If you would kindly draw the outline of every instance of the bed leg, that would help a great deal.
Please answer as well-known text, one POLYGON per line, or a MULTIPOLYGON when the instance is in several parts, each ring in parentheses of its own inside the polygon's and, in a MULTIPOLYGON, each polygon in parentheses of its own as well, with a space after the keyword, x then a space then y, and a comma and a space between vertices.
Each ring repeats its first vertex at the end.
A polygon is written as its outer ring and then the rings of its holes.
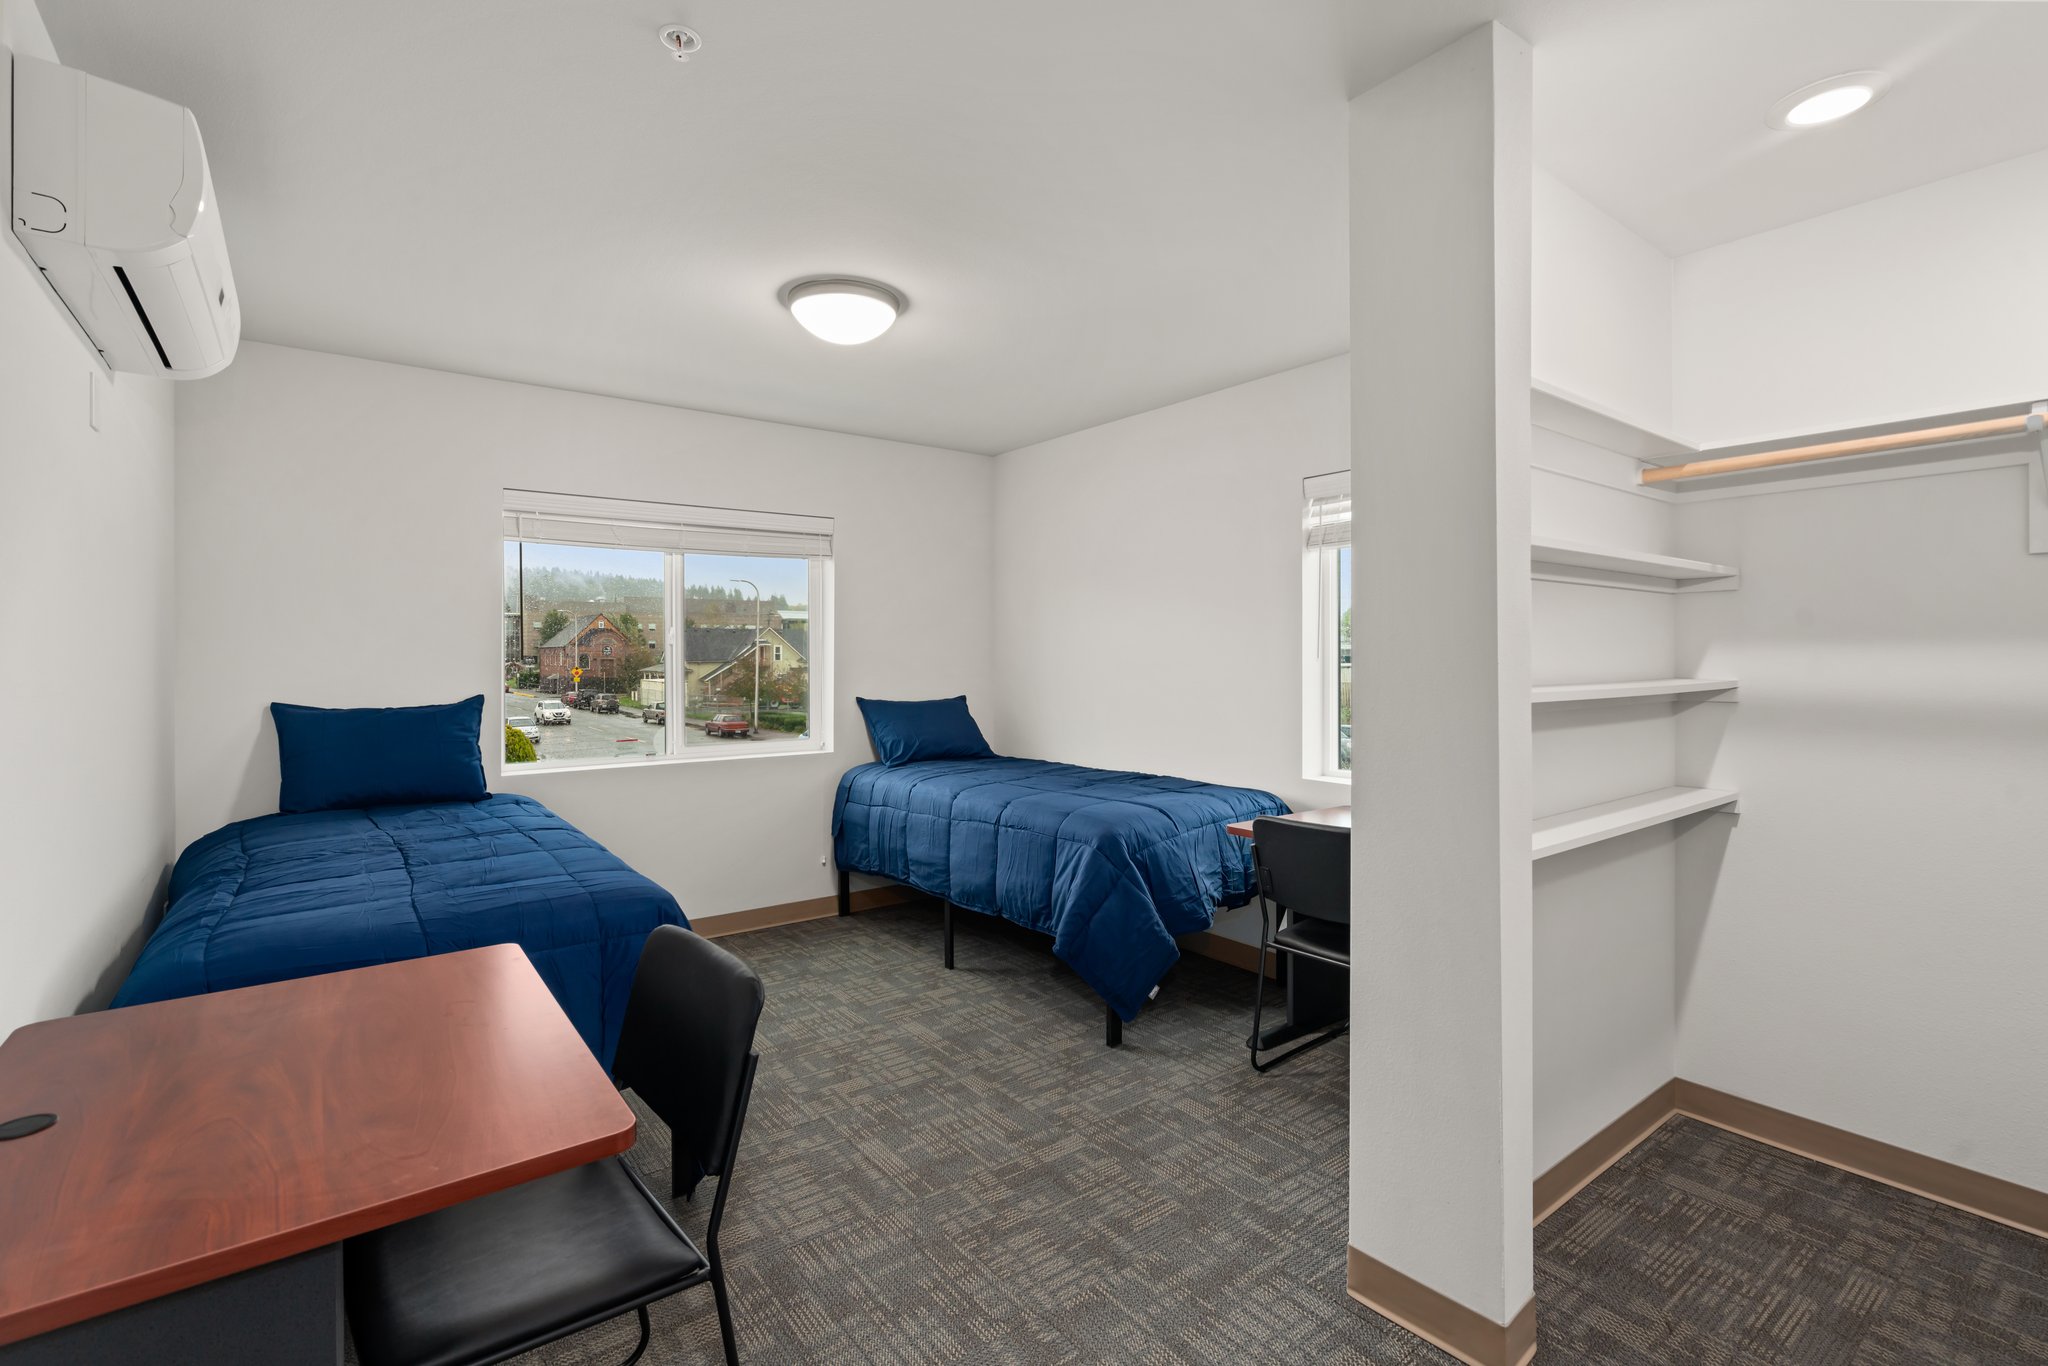
POLYGON ((944 967, 948 970, 954 969, 954 943, 953 904, 948 899, 943 906, 944 967))
POLYGON ((1113 1006, 1106 1006, 1105 1046, 1112 1048, 1120 1047, 1122 1042, 1122 1021, 1113 1006))
POLYGON ((837 874, 837 915, 846 916, 851 915, 850 902, 850 871, 842 867, 837 874))

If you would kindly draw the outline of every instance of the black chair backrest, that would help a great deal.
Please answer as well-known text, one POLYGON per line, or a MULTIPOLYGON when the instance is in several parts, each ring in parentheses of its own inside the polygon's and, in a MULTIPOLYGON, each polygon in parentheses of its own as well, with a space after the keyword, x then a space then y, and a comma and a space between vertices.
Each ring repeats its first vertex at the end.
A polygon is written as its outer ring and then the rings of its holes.
POLYGON ((1254 855, 1264 894, 1277 905, 1302 916, 1345 924, 1350 922, 1351 849, 1349 829, 1262 816, 1253 823, 1254 855))
POLYGON ((702 1175, 724 1176, 737 1124, 741 1122, 753 1066, 752 1044, 766 994, 758 975, 735 955, 695 933, 670 924, 655 928, 642 949, 612 1070, 618 1085, 631 1088, 671 1128, 677 1189, 686 1193, 702 1175))

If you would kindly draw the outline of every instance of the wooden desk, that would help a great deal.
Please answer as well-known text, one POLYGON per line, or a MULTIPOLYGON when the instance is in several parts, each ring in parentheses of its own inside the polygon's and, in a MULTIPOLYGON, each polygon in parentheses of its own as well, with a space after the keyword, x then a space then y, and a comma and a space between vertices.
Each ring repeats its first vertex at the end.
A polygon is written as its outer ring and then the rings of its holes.
MULTIPOLYGON (((1333 826, 1347 830, 1351 829, 1351 809, 1348 805, 1291 813, 1286 819, 1302 823, 1333 826)), ((1245 820, 1228 824, 1225 829, 1231 835, 1249 839, 1253 834, 1253 820, 1245 820)))
POLYGON ((0 1345, 0 1361, 125 1360, 144 1342, 155 1361, 340 1360, 339 1240, 625 1150, 635 1139, 635 1118, 517 945, 498 946, 27 1025, 0 1044, 0 1119, 50 1111, 56 1126, 0 1145, 0 1345), (237 1304, 265 1306, 268 1338, 237 1348, 237 1304), (276 1334, 305 1318, 311 1335, 283 1343, 276 1334))
MULTIPOLYGON (((1349 1013, 1350 992, 1348 972, 1334 966, 1289 954, 1279 954, 1285 990, 1286 1016, 1284 1022, 1261 1031, 1257 1047, 1262 1051, 1277 1048, 1295 1040, 1317 1034, 1349 1013)), ((1341 806, 1291 813, 1287 819, 1301 823, 1351 830, 1351 807, 1341 806)), ((1247 839, 1253 838, 1253 820, 1234 822, 1225 827, 1229 834, 1247 839)))

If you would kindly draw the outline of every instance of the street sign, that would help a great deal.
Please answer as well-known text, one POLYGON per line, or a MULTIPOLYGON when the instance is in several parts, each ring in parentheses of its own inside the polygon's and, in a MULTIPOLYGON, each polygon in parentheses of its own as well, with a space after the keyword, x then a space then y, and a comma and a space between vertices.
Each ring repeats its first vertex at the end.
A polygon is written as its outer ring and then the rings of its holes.
POLYGON ((572 681, 580 681, 583 671, 581 667, 575 667, 571 669, 572 681))

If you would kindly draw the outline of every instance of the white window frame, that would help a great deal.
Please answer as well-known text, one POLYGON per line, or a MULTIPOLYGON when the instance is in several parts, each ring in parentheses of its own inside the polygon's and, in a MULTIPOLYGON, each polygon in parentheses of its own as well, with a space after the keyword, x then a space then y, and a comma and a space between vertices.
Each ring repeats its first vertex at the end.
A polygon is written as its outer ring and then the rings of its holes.
MULTIPOLYGON (((808 664, 810 735, 736 745, 688 746, 682 716, 687 704, 686 630, 664 631, 660 656, 673 720, 661 729, 664 752, 653 757, 518 765, 517 775, 600 770, 634 770, 652 765, 737 762, 751 759, 833 752, 832 519, 827 518, 507 490, 503 543, 609 545, 623 550, 659 550, 663 557, 663 614, 667 621, 684 621, 685 559, 688 555, 784 556, 806 560, 811 631, 808 664), (569 526, 579 526, 572 539, 545 534, 549 525, 569 526), (536 534, 524 537, 514 529, 529 522, 539 525, 536 534)), ((510 714, 508 696, 500 685, 501 723, 510 714)))
POLYGON ((1337 652, 1342 594, 1339 579, 1342 546, 1348 543, 1349 471, 1313 477, 1304 481, 1302 559, 1302 770, 1304 779, 1349 785, 1352 772, 1339 768, 1339 713, 1341 678, 1337 652), (1342 538, 1331 542, 1328 510, 1332 499, 1344 500, 1342 538))

